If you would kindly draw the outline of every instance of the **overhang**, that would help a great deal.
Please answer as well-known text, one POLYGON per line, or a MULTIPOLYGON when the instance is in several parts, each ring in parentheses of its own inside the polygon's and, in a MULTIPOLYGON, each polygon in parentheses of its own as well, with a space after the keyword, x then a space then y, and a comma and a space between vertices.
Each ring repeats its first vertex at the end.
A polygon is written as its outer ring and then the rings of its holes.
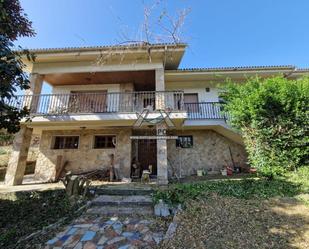
POLYGON ((30 52, 35 54, 36 58, 34 63, 30 62, 24 56, 24 62, 27 66, 28 71, 32 71, 33 64, 48 63, 80 62, 85 61, 96 63, 116 64, 123 63, 132 63, 159 62, 163 63, 165 69, 177 69, 179 65, 185 50, 186 44, 161 43, 157 44, 137 43, 137 44, 106 46, 76 47, 54 48, 30 49, 30 52))

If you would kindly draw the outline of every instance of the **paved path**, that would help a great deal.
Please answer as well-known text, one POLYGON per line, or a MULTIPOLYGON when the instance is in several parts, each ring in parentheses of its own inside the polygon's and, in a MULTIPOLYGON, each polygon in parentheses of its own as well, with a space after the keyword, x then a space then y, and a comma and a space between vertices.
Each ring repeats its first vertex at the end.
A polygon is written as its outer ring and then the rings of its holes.
POLYGON ((120 217, 114 216, 110 218, 97 217, 91 217, 84 215, 76 220, 62 232, 52 239, 47 242, 45 249, 117 249, 115 248, 124 249, 152 248, 163 239, 165 232, 165 228, 160 226, 155 219, 148 217, 149 218, 141 217, 120 217))

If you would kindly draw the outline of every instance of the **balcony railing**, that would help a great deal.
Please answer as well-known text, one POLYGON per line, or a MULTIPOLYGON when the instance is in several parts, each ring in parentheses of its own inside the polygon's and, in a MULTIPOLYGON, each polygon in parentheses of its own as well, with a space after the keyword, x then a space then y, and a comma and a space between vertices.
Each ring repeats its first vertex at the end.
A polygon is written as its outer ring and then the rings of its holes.
POLYGON ((50 115, 73 114, 107 113, 132 112, 140 112, 145 108, 152 110, 167 108, 173 111, 184 111, 183 96, 183 92, 179 91, 147 91, 143 92, 103 93, 81 93, 59 94, 22 95, 20 95, 6 102, 11 106, 21 109, 25 107, 29 108, 31 114, 40 115, 50 115))
POLYGON ((228 114, 224 112, 223 113, 222 103, 216 102, 201 102, 197 103, 184 103, 185 109, 187 111, 188 119, 220 119, 227 120, 228 118, 228 114))

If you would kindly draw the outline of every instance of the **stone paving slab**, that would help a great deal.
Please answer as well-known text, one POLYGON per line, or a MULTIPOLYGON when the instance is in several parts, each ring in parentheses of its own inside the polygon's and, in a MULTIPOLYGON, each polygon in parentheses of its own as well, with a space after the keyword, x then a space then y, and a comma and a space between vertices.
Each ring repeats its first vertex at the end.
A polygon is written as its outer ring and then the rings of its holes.
POLYGON ((150 217, 122 217, 114 216, 109 218, 107 217, 89 216, 85 215, 76 219, 72 224, 65 228, 65 230, 56 235, 56 237, 47 241, 45 249, 111 249, 128 249, 151 248, 160 243, 164 237, 165 231, 160 230, 155 224, 155 220, 150 217))

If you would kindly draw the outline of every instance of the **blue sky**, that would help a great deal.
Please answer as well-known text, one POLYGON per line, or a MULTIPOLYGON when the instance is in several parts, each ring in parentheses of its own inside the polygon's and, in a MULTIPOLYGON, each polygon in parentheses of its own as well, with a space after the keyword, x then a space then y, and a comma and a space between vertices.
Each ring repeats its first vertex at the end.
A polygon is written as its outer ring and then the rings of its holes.
MULTIPOLYGON (((170 14, 181 8, 190 7, 191 11, 186 20, 184 27, 184 37, 189 46, 180 67, 211 67, 234 66, 271 65, 295 65, 299 67, 309 67, 309 0, 166 0, 166 6, 170 14)), ((102 45, 121 42, 120 34, 122 30, 128 31, 133 36, 137 36, 143 17, 143 0, 21 0, 22 7, 33 22, 33 26, 37 33, 36 37, 30 38, 23 38, 17 41, 17 44, 31 48, 102 45)))

